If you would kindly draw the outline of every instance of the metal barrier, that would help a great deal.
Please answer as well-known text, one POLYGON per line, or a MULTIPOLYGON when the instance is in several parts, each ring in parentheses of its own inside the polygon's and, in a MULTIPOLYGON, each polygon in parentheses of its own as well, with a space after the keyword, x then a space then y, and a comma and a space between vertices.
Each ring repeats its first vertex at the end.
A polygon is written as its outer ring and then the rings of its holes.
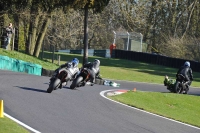
POLYGON ((187 60, 183 59, 174 58, 161 55, 157 54, 147 53, 138 52, 130 51, 115 49, 114 51, 113 49, 112 58, 114 58, 125 59, 130 60, 143 62, 153 64, 165 66, 167 67, 178 68, 183 65, 185 61, 190 61, 192 70, 198 72, 200 72, 200 63, 196 61, 187 60))

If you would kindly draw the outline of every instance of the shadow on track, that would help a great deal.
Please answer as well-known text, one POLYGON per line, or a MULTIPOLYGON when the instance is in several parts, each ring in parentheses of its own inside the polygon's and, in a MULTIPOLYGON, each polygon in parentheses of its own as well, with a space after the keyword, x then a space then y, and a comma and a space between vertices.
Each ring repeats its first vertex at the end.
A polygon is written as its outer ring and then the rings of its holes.
POLYGON ((37 89, 33 88, 25 87, 15 86, 13 87, 17 87, 25 90, 29 90, 33 91, 46 93, 46 90, 37 89))

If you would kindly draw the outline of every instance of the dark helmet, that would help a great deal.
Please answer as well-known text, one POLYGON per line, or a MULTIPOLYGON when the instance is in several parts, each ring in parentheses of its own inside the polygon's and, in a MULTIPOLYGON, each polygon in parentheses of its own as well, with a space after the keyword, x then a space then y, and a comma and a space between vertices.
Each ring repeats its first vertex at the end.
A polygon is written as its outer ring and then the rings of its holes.
POLYGON ((96 68, 100 66, 100 60, 96 59, 95 59, 93 63, 94 67, 96 68))
POLYGON ((72 63, 76 64, 77 66, 79 62, 80 61, 76 58, 74 58, 73 60, 72 58, 72 63))
POLYGON ((190 67, 190 62, 188 61, 187 60, 184 64, 184 66, 186 66, 190 67))

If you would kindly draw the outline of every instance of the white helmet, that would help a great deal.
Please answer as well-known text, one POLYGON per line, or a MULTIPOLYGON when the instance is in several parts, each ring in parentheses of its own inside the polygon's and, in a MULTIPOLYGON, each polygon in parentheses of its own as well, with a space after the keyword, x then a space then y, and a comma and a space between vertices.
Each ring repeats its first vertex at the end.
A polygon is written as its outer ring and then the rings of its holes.
POLYGON ((96 68, 100 66, 100 60, 96 59, 95 59, 93 63, 94 67, 96 68))
POLYGON ((187 60, 184 64, 184 66, 186 66, 190 67, 190 62, 188 61, 187 60))

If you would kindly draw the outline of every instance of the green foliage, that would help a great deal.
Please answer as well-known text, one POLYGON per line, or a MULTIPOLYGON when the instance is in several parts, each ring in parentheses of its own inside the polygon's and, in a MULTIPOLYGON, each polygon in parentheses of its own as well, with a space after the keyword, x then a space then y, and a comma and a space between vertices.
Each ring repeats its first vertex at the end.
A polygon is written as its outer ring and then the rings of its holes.
POLYGON ((93 9, 95 13, 98 13, 102 11, 108 4, 110 0, 73 0, 72 5, 73 8, 78 9, 83 9, 87 4, 88 6, 88 7, 93 9))
POLYGON ((94 11, 98 13, 98 12, 102 12, 103 10, 108 4, 110 0, 91 0, 91 6, 94 10, 94 11))
POLYGON ((24 40, 24 33, 25 35, 23 28, 24 27, 19 27, 19 40, 18 45, 19 43, 19 49, 24 51, 26 46, 25 45, 25 40, 24 42, 25 38, 24 40))

